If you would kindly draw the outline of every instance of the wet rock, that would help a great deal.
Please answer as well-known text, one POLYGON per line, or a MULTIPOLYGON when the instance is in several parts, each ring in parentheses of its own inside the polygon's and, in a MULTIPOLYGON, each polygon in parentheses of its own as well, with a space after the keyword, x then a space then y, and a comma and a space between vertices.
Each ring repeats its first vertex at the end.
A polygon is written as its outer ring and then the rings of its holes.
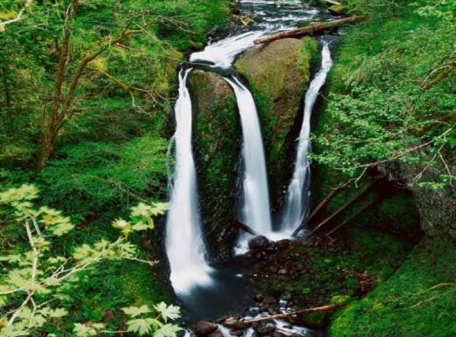
POLYGON ((330 6, 328 9, 332 14, 339 15, 343 15, 347 14, 348 10, 348 7, 343 5, 332 5, 334 6, 330 6))
POLYGON ((275 304, 277 302, 276 298, 275 298, 272 296, 266 296, 264 299, 264 303, 267 304, 275 304))
POLYGON ((238 330, 242 330, 247 328, 248 326, 248 324, 247 324, 240 319, 234 317, 230 317, 225 320, 224 320, 222 324, 226 327, 231 329, 238 330))
POLYGON ((276 330, 277 331, 275 331, 270 335, 273 337, 286 337, 287 335, 281 332, 276 330))
POLYGON ((195 323, 193 327, 194 332, 198 337, 207 336, 216 331, 217 331, 218 327, 217 324, 211 322, 205 321, 200 321, 196 323, 195 323))
POLYGON ((254 301, 258 303, 260 303, 264 300, 264 296, 261 294, 256 294, 254 297, 254 301))
POLYGON ((289 293, 286 293, 282 295, 281 298, 283 300, 288 302, 292 300, 293 296, 289 293))
POLYGON ((255 332, 260 335, 266 335, 272 333, 274 330, 275 332, 276 327, 274 324, 270 323, 263 323, 265 324, 260 324, 254 327, 255 332))
POLYGON ((213 332, 206 337, 223 337, 223 333, 219 330, 217 330, 213 332))
POLYGON ((281 240, 276 243, 276 246, 278 250, 282 250, 287 249, 290 245, 290 240, 284 239, 285 240, 281 240))
POLYGON ((257 236, 250 240, 248 244, 250 249, 255 250, 260 250, 265 249, 269 246, 270 242, 265 236, 257 236))
POLYGON ((216 323, 221 324, 227 319, 231 317, 230 315, 224 315, 220 317, 215 320, 216 323))

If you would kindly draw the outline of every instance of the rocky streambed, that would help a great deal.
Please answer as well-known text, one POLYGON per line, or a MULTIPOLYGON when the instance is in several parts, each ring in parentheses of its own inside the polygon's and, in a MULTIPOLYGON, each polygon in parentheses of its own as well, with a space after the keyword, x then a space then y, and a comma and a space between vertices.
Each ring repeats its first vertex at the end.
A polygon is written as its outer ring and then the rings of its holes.
POLYGON ((333 314, 334 310, 362 297, 389 277, 400 266, 415 242, 408 237, 399 233, 389 234, 370 228, 362 221, 332 237, 316 237, 305 240, 283 240, 273 242, 264 237, 255 237, 249 243, 250 250, 246 256, 240 258, 243 262, 243 273, 236 276, 247 286, 243 293, 243 300, 235 304, 236 289, 224 295, 234 300, 232 309, 211 321, 200 321, 189 324, 197 336, 266 336, 298 335, 309 336, 316 336, 325 331, 333 314), (334 307, 326 310, 286 316, 279 319, 272 319, 250 324, 245 323, 254 318, 266 317, 284 313, 291 313, 307 308, 327 307, 334 307))

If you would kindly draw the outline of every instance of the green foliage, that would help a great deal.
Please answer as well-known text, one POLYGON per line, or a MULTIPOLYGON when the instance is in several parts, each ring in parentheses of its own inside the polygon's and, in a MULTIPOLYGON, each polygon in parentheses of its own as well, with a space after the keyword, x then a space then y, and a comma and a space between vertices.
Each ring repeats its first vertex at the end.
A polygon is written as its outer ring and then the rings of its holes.
MULTIPOLYGON (((89 274, 88 271, 109 261, 132 260, 153 265, 154 262, 138 259, 137 247, 121 236, 113 242, 102 239, 91 245, 85 243, 79 246, 69 247, 67 255, 57 255, 54 246, 58 237, 68 234, 74 228, 69 217, 64 217, 61 212, 45 207, 35 207, 33 202, 38 196, 38 189, 30 184, 0 193, 0 204, 9 207, 14 213, 14 222, 22 228, 21 230, 27 238, 27 245, 21 245, 0 258, 3 269, 0 273, 0 292, 2 313, 1 320, 8 323, 0 329, 0 335, 6 337, 52 330, 54 319, 68 316, 72 301, 71 295, 89 274)), ((127 321, 128 331, 137 332, 140 336, 153 330, 157 336, 174 337, 179 328, 166 322, 180 317, 179 307, 167 306, 163 301, 154 307, 157 316, 151 317, 142 314, 151 314, 147 306, 125 308, 124 312, 132 318, 127 321)), ((116 221, 112 224, 123 233, 125 237, 133 231, 137 232, 154 228, 151 216, 165 213, 166 205, 161 203, 150 205, 140 203, 137 207, 133 207, 127 232, 124 219, 116 221)), ((104 323, 87 324, 74 322, 74 333, 78 336, 94 336, 102 332, 109 334, 104 323)))
MULTIPOLYGON (((71 214, 78 226, 52 242, 52 250, 56 256, 72 257, 73 249, 84 242, 88 254, 94 254, 100 241, 113 242, 119 237, 119 230, 110 225, 115 218, 129 219, 129 241, 143 244, 137 247, 136 258, 146 260, 156 252, 146 251, 146 230, 136 234, 135 229, 151 228, 157 224, 143 217, 151 213, 150 205, 162 208, 150 201, 164 199, 166 192, 167 160, 166 155, 168 134, 167 117, 175 93, 176 67, 182 59, 183 52, 204 42, 216 24, 220 29, 228 17, 228 0, 212 2, 196 0, 141 0, 125 1, 107 0, 83 1, 61 0, 51 2, 6 0, 0 2, 0 45, 0 183, 4 188, 33 183, 41 189, 39 203, 71 214), (59 132, 56 150, 44 172, 35 172, 41 137, 42 110, 52 106, 59 52, 62 45, 65 23, 71 32, 70 55, 62 92, 64 97, 69 93, 69 81, 83 58, 102 47, 102 52, 83 72, 76 91, 72 115, 59 132), (111 43, 127 29, 142 31, 124 39, 121 43, 111 43), (79 2, 76 17, 66 20, 69 4, 79 2), (130 219, 130 207, 142 203, 130 219), (26 5, 19 20, 10 23, 26 5)), ((130 260, 115 259, 94 270, 88 270, 66 295, 66 308, 74 316, 60 319, 61 327, 71 332, 72 322, 103 322, 105 326, 80 326, 81 331, 89 329, 88 334, 103 330, 118 329, 122 315, 119 308, 130 304, 152 308, 159 301, 169 301, 169 289, 165 289, 163 276, 145 264, 132 264, 130 260)), ((7 220, 0 227, 0 254, 11 255, 14 250, 25 249, 23 229, 7 220)), ((67 219, 61 215, 60 223, 53 218, 48 226, 61 234, 68 229, 67 219)), ((11 213, 0 207, 0 218, 11 219, 11 213)), ((45 332, 54 333, 53 325, 45 332)), ((167 333, 168 325, 160 334, 167 333)))
MULTIPOLYGON (((451 61, 455 56, 452 36, 456 35, 456 27, 448 22, 448 17, 454 18, 453 5, 446 1, 438 2, 423 0, 415 2, 373 1, 352 0, 351 4, 363 8, 366 2, 377 8, 378 15, 388 15, 383 20, 374 16, 355 28, 344 39, 331 79, 332 92, 314 137, 318 154, 314 154, 314 159, 322 165, 329 167, 350 178, 359 176, 363 170, 394 160, 409 164, 419 164, 425 167, 444 166, 451 157, 444 154, 455 150, 456 142, 456 132, 453 119, 440 121, 455 112, 454 88, 456 79, 454 71, 429 89, 423 89, 441 70, 438 65, 451 61), (394 7, 394 15, 388 10, 394 7)), ((429 182, 434 187, 446 186, 454 177, 455 173, 441 168, 440 181, 429 182)))
POLYGON ((456 327, 455 323, 456 303, 454 276, 455 270, 453 261, 456 257, 455 246, 453 242, 429 242, 425 241, 415 248, 414 252, 394 275, 361 301, 355 302, 339 312, 331 326, 330 333, 331 337, 355 336, 360 335, 368 337, 404 336, 417 337, 425 336, 446 337, 454 336, 456 332, 456 327))

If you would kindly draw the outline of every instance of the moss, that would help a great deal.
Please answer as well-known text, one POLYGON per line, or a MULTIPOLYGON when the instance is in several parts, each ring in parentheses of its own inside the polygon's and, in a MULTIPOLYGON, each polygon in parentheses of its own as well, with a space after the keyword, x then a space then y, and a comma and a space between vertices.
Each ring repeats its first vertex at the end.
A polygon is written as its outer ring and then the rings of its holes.
POLYGON ((170 295, 169 289, 165 289, 165 283, 163 279, 164 276, 159 274, 156 270, 151 269, 148 265, 140 263, 134 263, 126 262, 122 264, 122 273, 121 277, 122 283, 122 291, 124 298, 129 299, 129 305, 139 306, 143 305, 147 305, 150 307, 158 302, 163 301, 169 303, 173 300, 170 295))
POLYGON ((294 140, 299 132, 296 127, 300 119, 300 108, 303 95, 306 89, 310 76, 310 69, 311 61, 315 58, 317 47, 315 40, 310 38, 306 38, 302 40, 288 39, 279 40, 257 49, 250 50, 241 56, 235 65, 240 74, 246 78, 255 99, 261 123, 269 177, 271 198, 273 202, 278 200, 287 177, 287 169, 294 147, 294 140))
POLYGON ((190 78, 190 89, 194 105, 194 112, 195 148, 201 201, 202 217, 204 221, 205 233, 210 239, 209 243, 213 254, 217 256, 223 251, 228 250, 234 238, 234 233, 228 230, 232 221, 236 218, 236 182, 238 174, 238 166, 242 133, 241 135, 240 119, 235 98, 231 88, 221 76, 214 73, 195 71, 190 78))
POLYGON ((454 264, 456 257, 456 247, 454 242, 447 241, 433 242, 426 240, 416 247, 414 251, 407 260, 393 276, 365 298, 350 305, 338 313, 331 326, 330 337, 338 337, 362 335, 368 337, 395 336, 419 337, 423 336, 448 337, 456 335, 456 286, 455 282, 456 268, 454 264))

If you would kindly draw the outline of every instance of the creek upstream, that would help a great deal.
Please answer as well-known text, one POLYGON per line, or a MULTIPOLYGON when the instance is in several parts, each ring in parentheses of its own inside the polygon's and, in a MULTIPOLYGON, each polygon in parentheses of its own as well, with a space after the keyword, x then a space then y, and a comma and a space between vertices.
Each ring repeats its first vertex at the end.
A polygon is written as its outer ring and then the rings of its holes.
MULTIPOLYGON (((240 220, 256 232, 272 240, 288 238, 290 233, 306 215, 309 190, 308 176, 309 164, 305 154, 309 149, 310 116, 319 91, 331 66, 331 61, 327 43, 323 42, 323 59, 322 68, 316 75, 307 92, 303 123, 291 182, 288 191, 284 215, 280 224, 273 226, 269 196, 267 172, 261 128, 253 96, 247 87, 232 68, 233 61, 243 52, 255 47, 254 40, 265 35, 305 25, 313 21, 323 21, 331 18, 326 10, 309 7, 300 1, 281 1, 280 7, 275 6, 275 0, 240 0, 240 15, 254 17, 250 25, 237 29, 225 38, 209 44, 204 50, 190 54, 189 65, 182 68, 179 75, 179 96, 175 106, 176 131, 171 141, 175 162, 174 171, 170 179, 171 185, 170 207, 166 223, 166 249, 171 271, 170 280, 176 293, 183 303, 188 316, 188 321, 205 320, 214 320, 224 314, 231 313, 259 316, 267 315, 257 308, 252 308, 252 297, 242 276, 249 270, 250 258, 241 254, 248 251, 248 242, 253 236, 243 233, 239 236, 236 250, 242 256, 237 256, 227 265, 222 266, 209 265, 199 209, 199 197, 196 171, 192 145, 192 101, 187 85, 187 79, 190 72, 203 64, 205 71, 215 71, 224 74, 224 78, 234 91, 241 120, 243 141, 242 150, 242 167, 239 179, 242 183, 240 199, 241 207, 240 220)), ((308 329, 288 326, 285 321, 275 321, 282 334, 291 335, 313 336, 314 332, 308 329)), ((243 336, 251 336, 255 332, 250 328, 243 332, 243 336)), ((229 336, 231 332, 221 327, 223 335, 229 336)), ((289 310, 282 303, 281 312, 289 310)))

